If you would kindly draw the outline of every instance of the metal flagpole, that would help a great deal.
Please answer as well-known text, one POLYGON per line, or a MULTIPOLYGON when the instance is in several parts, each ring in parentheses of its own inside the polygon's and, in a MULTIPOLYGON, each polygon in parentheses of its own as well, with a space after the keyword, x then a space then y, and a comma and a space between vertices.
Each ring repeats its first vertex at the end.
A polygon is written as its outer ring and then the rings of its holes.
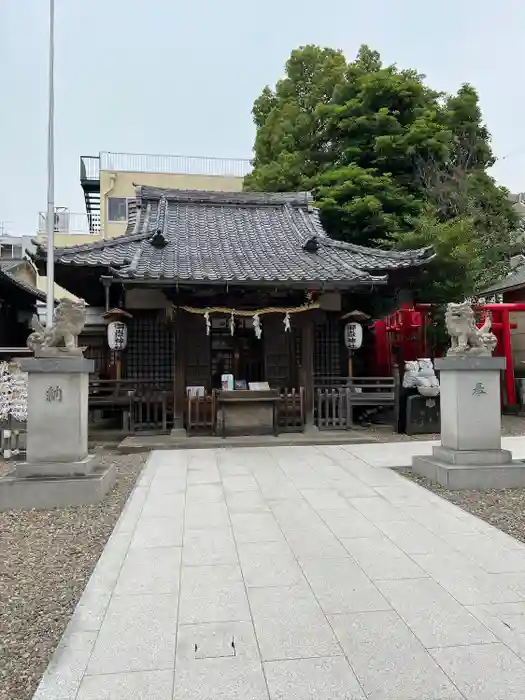
POLYGON ((48 121, 47 188, 47 272, 46 326, 50 327, 53 321, 54 305, 54 234, 55 218, 54 195, 54 28, 55 0, 49 0, 49 50, 48 121))

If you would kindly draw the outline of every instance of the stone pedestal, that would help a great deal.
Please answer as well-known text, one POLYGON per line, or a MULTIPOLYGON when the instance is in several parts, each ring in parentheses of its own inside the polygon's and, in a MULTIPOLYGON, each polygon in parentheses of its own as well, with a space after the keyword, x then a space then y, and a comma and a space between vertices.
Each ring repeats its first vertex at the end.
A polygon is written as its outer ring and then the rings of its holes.
POLYGON ((89 374, 94 368, 94 362, 81 357, 69 358, 32 358, 21 361, 22 370, 28 372, 27 465, 82 462, 88 456, 88 392, 89 374))
POLYGON ((433 448, 432 457, 414 457, 412 467, 413 471, 452 490, 471 489, 499 489, 525 487, 525 463, 513 462, 511 452, 501 449, 501 419, 500 374, 505 368, 505 358, 459 356, 439 359, 435 362, 436 369, 440 370, 441 432, 441 446, 433 448))
POLYGON ((20 362, 22 370, 28 374, 27 461, 17 467, 15 475, 0 479, 0 510, 19 508, 44 508, 95 503, 101 500, 115 481, 115 467, 101 467, 93 456, 88 455, 88 390, 89 374, 93 369, 93 361, 77 356, 64 356, 58 357, 23 358, 20 362))

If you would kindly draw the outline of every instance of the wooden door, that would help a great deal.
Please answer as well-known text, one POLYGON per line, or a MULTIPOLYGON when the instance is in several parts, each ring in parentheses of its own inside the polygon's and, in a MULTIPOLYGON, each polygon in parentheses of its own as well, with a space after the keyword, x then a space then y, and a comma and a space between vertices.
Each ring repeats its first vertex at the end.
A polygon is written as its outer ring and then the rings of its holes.
POLYGON ((186 314, 184 320, 185 366, 185 378, 186 386, 204 386, 210 389, 210 338, 206 333, 206 325, 203 316, 194 314, 186 314))
POLYGON ((292 332, 285 332, 282 314, 268 314, 263 319, 263 333, 265 356, 265 380, 269 383, 272 388, 290 388, 292 383, 292 356, 293 352, 292 343, 292 332))

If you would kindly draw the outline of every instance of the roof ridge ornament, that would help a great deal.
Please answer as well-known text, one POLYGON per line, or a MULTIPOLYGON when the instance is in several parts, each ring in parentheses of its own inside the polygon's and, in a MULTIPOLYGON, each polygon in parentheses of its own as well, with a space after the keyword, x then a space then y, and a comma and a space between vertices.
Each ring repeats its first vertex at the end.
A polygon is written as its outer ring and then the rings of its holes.
POLYGON ((151 245, 160 249, 164 248, 168 243, 164 234, 166 226, 168 203, 166 197, 162 196, 160 199, 157 212, 156 231, 150 240, 151 245))
POLYGON ((159 228, 153 235, 150 239, 150 244, 156 248, 161 249, 167 246, 168 242, 165 237, 162 231, 159 228))
POLYGON ((315 236, 310 237, 303 246, 303 250, 309 253, 317 253, 320 247, 320 244, 318 240, 318 235, 313 235, 315 236))

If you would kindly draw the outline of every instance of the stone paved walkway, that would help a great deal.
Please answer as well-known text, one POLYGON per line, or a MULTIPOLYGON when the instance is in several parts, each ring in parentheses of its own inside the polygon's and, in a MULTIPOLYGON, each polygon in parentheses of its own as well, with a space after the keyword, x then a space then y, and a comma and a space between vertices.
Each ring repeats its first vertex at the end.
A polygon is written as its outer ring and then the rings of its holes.
MULTIPOLYGON (((431 451, 431 442, 363 445, 154 452, 108 543, 34 700, 335 700, 522 700, 525 696, 525 546, 384 467, 409 464, 412 454, 431 451)), ((525 457, 525 437, 503 440, 517 457, 525 457)))

